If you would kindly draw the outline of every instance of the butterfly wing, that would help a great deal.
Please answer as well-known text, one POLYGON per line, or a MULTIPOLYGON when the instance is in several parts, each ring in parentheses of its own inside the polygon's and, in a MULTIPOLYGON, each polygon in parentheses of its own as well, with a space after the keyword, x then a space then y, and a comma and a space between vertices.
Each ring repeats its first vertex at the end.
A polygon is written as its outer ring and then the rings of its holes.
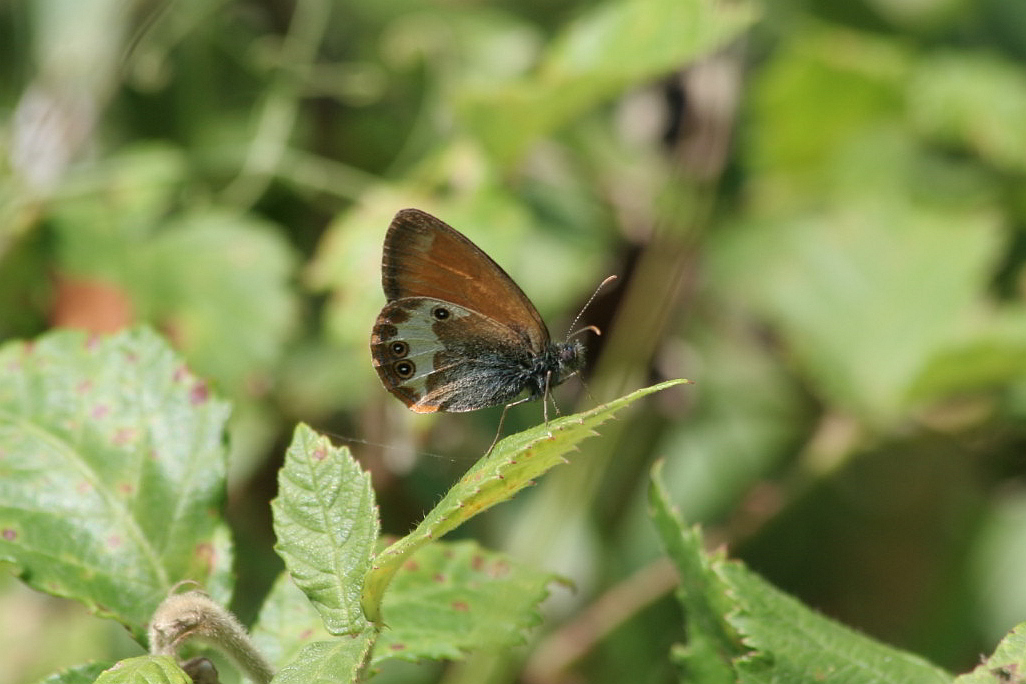
MULTIPOLYGON (((425 297, 451 303, 480 315, 510 329, 515 336, 524 338, 535 352, 543 350, 549 342, 549 333, 535 307, 515 282, 486 254, 463 235, 438 218, 417 209, 403 209, 396 214, 385 237, 382 267, 382 285, 389 302, 412 297, 425 297)), ((474 330, 483 329, 475 325, 474 330)))
POLYGON ((371 348, 375 368, 384 386, 412 410, 423 413, 439 411, 462 412, 509 403, 524 390, 530 380, 531 350, 511 329, 478 312, 448 301, 425 297, 405 297, 388 303, 379 315, 372 333, 371 348))

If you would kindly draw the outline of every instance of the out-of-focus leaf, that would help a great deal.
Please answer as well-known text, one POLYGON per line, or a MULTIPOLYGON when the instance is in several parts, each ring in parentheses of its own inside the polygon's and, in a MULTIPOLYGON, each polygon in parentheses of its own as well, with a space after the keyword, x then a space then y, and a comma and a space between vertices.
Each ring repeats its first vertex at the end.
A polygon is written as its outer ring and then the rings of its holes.
POLYGON ((927 399, 1003 386, 1013 379, 1026 377, 1026 313, 1017 307, 1009 307, 989 315, 984 310, 978 318, 976 328, 965 342, 940 351, 922 370, 911 389, 912 396, 917 399, 927 399))
POLYGON ((902 87, 910 67, 908 55, 894 42, 855 32, 813 24, 812 29, 802 31, 775 53, 751 86, 752 112, 758 122, 757 128, 746 140, 747 162, 755 172, 752 177, 759 205, 773 207, 788 206, 794 203, 806 206, 810 199, 820 197, 831 177, 824 170, 840 150, 860 138, 862 130, 899 122, 902 114, 902 87))
POLYGON ((431 659, 459 659, 472 650, 507 647, 523 643, 526 630, 541 623, 537 605, 548 595, 547 585, 556 579, 552 574, 528 568, 499 553, 487 551, 471 540, 453 543, 435 542, 420 549, 406 561, 390 585, 383 602, 383 610, 387 623, 375 646, 372 664, 391 658, 408 660, 431 659))
POLYGON ((970 150, 996 166, 1019 172, 1026 170, 1026 128, 1022 123, 1026 118, 1026 77, 1020 64, 992 55, 962 51, 942 53, 923 59, 913 71, 908 87, 908 108, 913 121, 923 135, 970 150))
POLYGON ((756 14, 752 5, 747 3, 721 3, 708 0, 612 0, 604 3, 572 23, 554 41, 535 74, 524 78, 465 92, 462 110, 467 122, 484 144, 499 161, 507 163, 522 153, 527 145, 629 87, 661 76, 684 67, 691 61, 720 47, 736 36, 754 21, 756 14))
POLYGON ((91 663, 67 669, 53 674, 40 681, 39 684, 94 684, 101 673, 111 667, 111 663, 91 663))
POLYGON ((140 656, 122 661, 104 672, 95 680, 95 684, 192 684, 192 680, 175 662, 173 658, 166 656, 140 656))
POLYGON ((279 494, 272 503, 277 550, 284 559, 290 575, 315 605, 329 631, 334 634, 356 634, 368 625, 360 608, 364 578, 371 566, 371 555, 378 536, 379 522, 369 476, 352 457, 346 447, 334 448, 328 440, 304 425, 298 425, 287 453, 285 464, 279 474, 279 494))
POLYGON ((806 375, 826 399, 878 424, 897 419, 907 407, 915 380, 937 354, 963 343, 975 326, 1002 240, 993 214, 985 211, 944 211, 917 206, 899 196, 851 201, 829 211, 740 226, 716 246, 724 251, 714 255, 714 262, 727 269, 716 275, 776 324, 806 375))
POLYGON ((1026 496, 1020 491, 1009 492, 995 501, 982 525, 973 553, 972 576, 980 622, 985 636, 995 641, 1011 627, 1019 622, 1026 613, 1026 587, 1023 583, 1021 569, 1026 561, 1026 496))
POLYGON ((78 276, 105 277, 131 290, 136 284, 143 264, 139 262, 139 251, 169 210, 185 179, 186 161, 181 151, 171 146, 151 144, 132 148, 103 160, 84 166, 69 178, 64 186, 64 194, 50 206, 51 221, 58 237, 57 247, 62 271, 78 276))
POLYGON ((0 557, 15 564, 24 580, 39 590, 81 601, 96 613, 118 619, 140 640, 150 614, 175 583, 190 578, 204 585, 215 568, 223 568, 224 541, 218 534, 226 466, 223 432, 229 406, 211 396, 206 384, 192 375, 166 343, 148 330, 143 329, 105 338, 89 338, 75 331, 53 332, 32 343, 12 343, 0 348, 0 517, 0 557))
POLYGON ((146 290, 147 317, 167 328, 195 368, 238 396, 263 395, 271 381, 268 377, 297 321, 297 300, 289 285, 296 258, 280 231, 271 224, 251 218, 220 213, 205 213, 186 216, 164 227, 148 247, 146 290))
POLYGON ((477 461, 426 516, 414 530, 375 556, 373 570, 368 575, 364 588, 362 604, 367 617, 374 622, 381 622, 381 604, 385 591, 393 577, 411 553, 433 540, 438 539, 478 513, 511 498, 535 479, 557 465, 567 462, 565 457, 582 441, 597 434, 595 428, 613 418, 618 411, 647 395, 689 381, 673 380, 641 389, 593 409, 551 421, 503 439, 487 454, 477 461))

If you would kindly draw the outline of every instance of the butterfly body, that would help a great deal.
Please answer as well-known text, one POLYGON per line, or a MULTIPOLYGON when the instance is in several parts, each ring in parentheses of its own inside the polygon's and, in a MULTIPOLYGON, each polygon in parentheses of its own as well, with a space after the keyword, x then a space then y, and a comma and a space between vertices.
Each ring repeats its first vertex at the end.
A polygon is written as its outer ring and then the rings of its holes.
POLYGON ((544 398, 548 391, 584 367, 584 348, 579 342, 552 343, 547 329, 532 303, 502 268, 464 236, 434 216, 415 209, 404 209, 395 216, 386 236, 382 266, 382 284, 388 301, 379 315, 372 332, 371 347, 374 365, 384 386, 412 410, 425 413, 438 411, 461 412, 514 403, 526 390, 527 400, 544 398))

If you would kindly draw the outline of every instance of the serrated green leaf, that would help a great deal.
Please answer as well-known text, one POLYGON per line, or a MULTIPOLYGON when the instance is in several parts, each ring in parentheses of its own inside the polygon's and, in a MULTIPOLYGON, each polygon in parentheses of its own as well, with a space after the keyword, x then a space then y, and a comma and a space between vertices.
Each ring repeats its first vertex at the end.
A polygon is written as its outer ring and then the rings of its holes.
POLYGON ((729 586, 738 609, 727 618, 753 652, 735 661, 740 682, 746 684, 786 682, 790 684, 818 684, 825 681, 837 684, 952 684, 951 675, 918 656, 883 644, 817 613, 774 587, 737 562, 720 563, 715 570, 729 586))
POLYGON ((69 668, 53 674, 38 682, 38 684, 94 684, 101 673, 111 667, 112 663, 103 663, 95 662, 69 668))
POLYGON ((276 674, 271 684, 342 684, 357 681, 362 665, 373 642, 374 630, 368 630, 358 634, 307 644, 292 661, 276 674))
POLYGON ((741 682, 747 684, 818 684, 825 681, 835 684, 951 684, 952 676, 921 658, 873 640, 810 609, 757 576, 738 562, 727 562, 721 554, 709 556, 701 550, 701 537, 696 528, 688 531, 670 509, 669 497, 659 481, 656 467, 649 496, 653 517, 662 539, 682 578, 678 594, 687 612, 689 645, 682 658, 689 677, 683 681, 708 682, 741 682))
POLYGON ((272 664, 279 668, 294 657, 302 648, 313 641, 328 640, 331 636, 324 626, 324 622, 314 606, 288 573, 281 573, 265 599, 251 634, 255 646, 272 664))
MULTIPOLYGON (((688 644, 676 650, 676 657, 684 671, 683 682, 700 682, 704 684, 730 684, 736 681, 731 659, 745 651, 735 636, 730 633, 724 617, 724 606, 726 599, 726 588, 711 569, 711 560, 703 554, 702 537, 698 527, 687 528, 672 509, 669 496, 662 483, 661 476, 662 460, 653 465, 648 499, 652 518, 664 547, 677 570, 680 580, 676 594, 685 611, 688 644)), ((717 556, 715 562, 722 559, 717 556)))
POLYGON ((378 554, 374 559, 374 565, 364 584, 363 599, 364 614, 374 622, 380 622, 382 597, 392 577, 409 555, 430 541, 441 537, 478 513, 510 498, 554 466, 566 462, 565 455, 576 449, 580 442, 596 434, 594 428, 611 419, 615 413, 640 398, 669 387, 690 382, 686 380, 672 380, 636 391, 599 407, 552 421, 510 436, 499 442, 491 452, 475 463, 412 532, 378 554))
POLYGON ((755 20, 756 12, 750 3, 723 3, 706 0, 617 0, 603 3, 571 24, 553 43, 535 75, 465 96, 463 111, 468 122, 496 157, 507 162, 521 153, 526 145, 630 86, 662 76, 719 47, 737 35, 755 20))
POLYGON ((541 622, 537 607, 547 596, 549 583, 558 579, 555 575, 518 564, 504 554, 485 550, 472 540, 453 543, 437 542, 423 547, 411 556, 395 576, 383 601, 386 626, 375 645, 372 665, 393 657, 405 660, 434 659, 459 659, 472 650, 507 647, 523 643, 525 631, 541 622))
POLYGON ((956 678, 954 684, 1011 684, 1026 681, 1026 623, 1022 623, 1016 627, 1001 641, 993 654, 971 672, 956 678))
POLYGON ((16 564, 23 579, 38 590, 80 601, 96 613, 117 619, 141 640, 148 617, 174 584, 188 578, 204 584, 215 567, 224 567, 217 555, 225 545, 213 542, 219 525, 226 466, 223 432, 229 405, 212 397, 204 382, 193 376, 166 343, 150 330, 141 329, 99 339, 76 331, 57 331, 30 343, 13 343, 0 348, 0 558, 16 564))
POLYGON ((166 656, 151 656, 147 655, 123 660, 104 672, 95 680, 95 684, 192 684, 192 680, 178 665, 173 658, 166 656))
POLYGON ((379 522, 369 475, 364 472, 345 447, 337 448, 306 425, 300 424, 296 429, 279 476, 279 495, 272 502, 277 550, 284 559, 289 573, 318 609, 329 632, 336 634, 350 634, 362 631, 367 624, 361 608, 361 593, 365 576, 370 568, 372 552, 379 533, 379 522))

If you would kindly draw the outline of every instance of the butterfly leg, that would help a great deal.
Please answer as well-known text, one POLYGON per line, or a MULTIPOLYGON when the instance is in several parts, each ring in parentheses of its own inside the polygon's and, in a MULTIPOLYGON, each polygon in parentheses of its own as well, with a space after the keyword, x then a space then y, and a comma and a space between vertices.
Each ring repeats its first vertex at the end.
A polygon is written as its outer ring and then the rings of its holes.
POLYGON ((496 433, 491 444, 483 456, 488 456, 497 443, 502 432, 502 429, 507 411, 512 407, 531 400, 531 396, 529 396, 517 401, 505 405, 502 412, 496 433))

